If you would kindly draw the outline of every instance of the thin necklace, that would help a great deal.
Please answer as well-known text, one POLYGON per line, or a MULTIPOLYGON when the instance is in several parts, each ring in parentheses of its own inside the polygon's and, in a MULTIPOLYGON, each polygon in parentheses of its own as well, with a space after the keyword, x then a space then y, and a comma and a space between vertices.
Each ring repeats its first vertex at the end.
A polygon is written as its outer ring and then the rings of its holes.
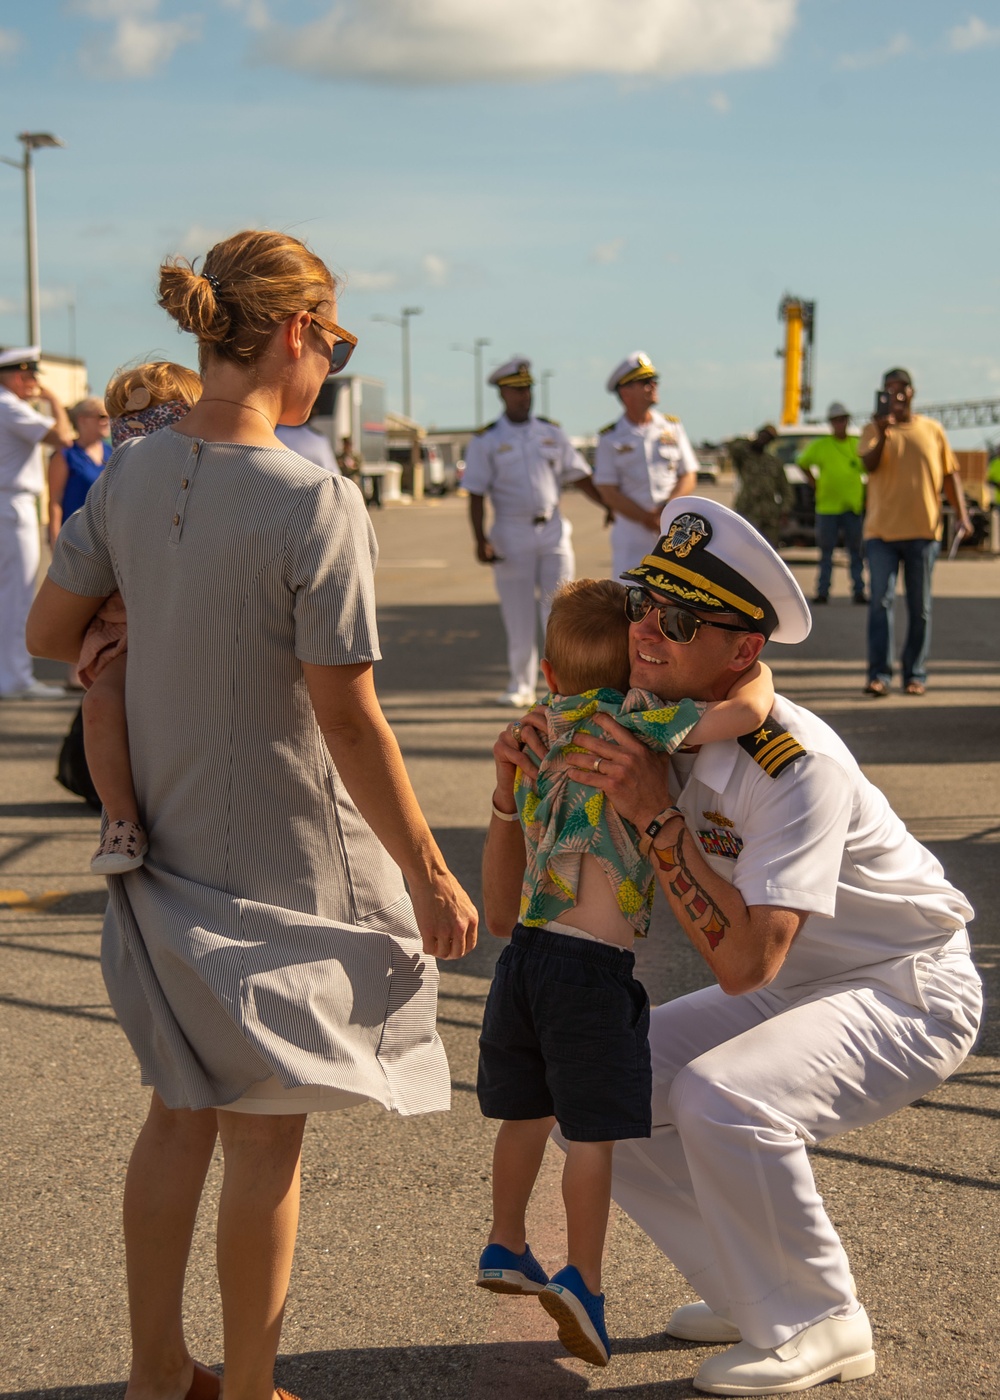
POLYGON ((203 397, 198 401, 202 403, 211 402, 220 402, 230 404, 257 413, 265 418, 273 432, 275 428, 275 424, 271 422, 269 416, 262 411, 249 404, 217 397, 207 398, 203 397))

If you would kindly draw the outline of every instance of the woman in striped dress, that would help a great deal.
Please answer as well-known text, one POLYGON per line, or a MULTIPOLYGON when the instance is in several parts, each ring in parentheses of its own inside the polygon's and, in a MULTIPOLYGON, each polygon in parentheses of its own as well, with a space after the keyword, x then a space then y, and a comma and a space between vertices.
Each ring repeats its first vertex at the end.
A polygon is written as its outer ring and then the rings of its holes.
POLYGON ((327 374, 344 367, 356 339, 336 325, 335 281, 323 263, 295 239, 276 233, 246 232, 212 247, 199 274, 179 259, 161 267, 160 305, 198 339, 204 394, 182 423, 120 447, 79 513, 65 525, 28 628, 34 653, 73 661, 90 618, 117 587, 128 608, 127 714, 137 799, 150 844, 144 867, 111 880, 101 959, 110 997, 154 1094, 126 1179, 124 1217, 134 1356, 126 1400, 181 1400, 217 1394, 216 1379, 193 1362, 183 1340, 181 1295, 195 1212, 218 1133, 226 1161, 218 1225, 218 1264, 223 1307, 226 1400, 274 1400, 273 1371, 297 1225, 299 1154, 306 1113, 371 1099, 403 1115, 445 1109, 450 1077, 435 1027, 436 957, 461 957, 475 942, 475 912, 444 863, 416 801, 373 688, 372 663, 379 657, 373 592, 374 538, 359 489, 282 447, 274 425, 304 421, 327 374))

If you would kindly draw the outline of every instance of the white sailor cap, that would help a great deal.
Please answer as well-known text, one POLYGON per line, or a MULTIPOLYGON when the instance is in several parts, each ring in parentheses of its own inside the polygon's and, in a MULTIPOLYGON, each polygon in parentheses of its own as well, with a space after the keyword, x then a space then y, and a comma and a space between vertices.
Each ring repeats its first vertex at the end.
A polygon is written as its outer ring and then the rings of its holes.
POLYGON ((669 501, 661 513, 660 528, 663 533, 652 553, 621 577, 662 593, 671 600, 699 611, 736 613, 745 617, 748 630, 759 631, 772 641, 791 644, 803 641, 811 630, 811 613, 797 581, 774 549, 744 518, 716 501, 689 495, 669 501))
POLYGON ((514 356, 491 373, 487 382, 499 388, 507 387, 514 388, 521 388, 530 387, 535 383, 531 373, 531 361, 522 356, 514 356))
POLYGON ((635 351, 624 359, 612 372, 607 381, 606 388, 609 393, 615 393, 622 385, 643 380, 659 378, 659 373, 649 357, 643 351, 635 351))
POLYGON ((11 370, 37 370, 41 353, 39 346, 26 346, 0 351, 0 372, 11 370))

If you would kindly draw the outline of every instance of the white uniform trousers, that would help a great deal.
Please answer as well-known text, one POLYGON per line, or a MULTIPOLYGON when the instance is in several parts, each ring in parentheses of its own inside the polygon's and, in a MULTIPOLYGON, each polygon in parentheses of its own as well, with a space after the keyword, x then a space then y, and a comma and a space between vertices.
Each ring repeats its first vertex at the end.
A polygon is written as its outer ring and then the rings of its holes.
POLYGON ((544 633, 553 594, 560 583, 574 578, 575 560, 571 542, 571 525, 558 513, 543 525, 535 526, 529 522, 496 520, 489 537, 502 560, 493 565, 493 569, 507 641, 510 692, 535 691, 538 677, 538 626, 544 633))
POLYGON ((658 531, 649 530, 637 522, 621 517, 616 517, 611 527, 612 566, 611 577, 617 580, 622 573, 637 566, 653 550, 660 536, 658 531))
POLYGON ((810 1324, 855 1306, 847 1258, 816 1188, 805 1147, 878 1120, 933 1089, 962 1063, 974 1041, 981 1009, 981 986, 967 953, 927 958, 926 1012, 873 988, 833 987, 797 1002, 767 991, 730 998, 715 985, 652 1011, 653 1136, 615 1145, 613 1197, 670 1259, 712 1309, 729 1316, 752 1346, 773 1349, 810 1324))
POLYGON ((29 687, 34 679, 31 659, 25 645, 25 626, 32 602, 40 560, 39 522, 35 494, 28 492, 0 491, 0 696, 15 693, 29 687))

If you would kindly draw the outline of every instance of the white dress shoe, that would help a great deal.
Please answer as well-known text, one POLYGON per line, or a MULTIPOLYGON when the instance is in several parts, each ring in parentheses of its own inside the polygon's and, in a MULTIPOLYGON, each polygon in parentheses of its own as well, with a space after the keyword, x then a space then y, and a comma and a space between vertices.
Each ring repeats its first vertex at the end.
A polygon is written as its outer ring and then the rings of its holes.
POLYGON ((519 709, 526 710, 535 703, 536 695, 535 691, 525 690, 514 692, 506 692, 496 698, 498 704, 519 709))
POLYGON ((43 700, 66 699, 66 692, 63 686, 58 686, 35 680, 26 687, 18 691, 5 693, 2 698, 12 700, 39 699, 43 700))
POLYGON ((667 1335, 685 1340, 710 1344, 727 1344, 739 1342, 742 1338, 740 1331, 729 1318, 712 1310, 706 1302, 700 1301, 675 1308, 665 1328, 667 1335))
POLYGON ((778 1348, 767 1351, 742 1342, 706 1360, 692 1381, 695 1389, 712 1394, 750 1396, 790 1393, 805 1390, 831 1379, 849 1381, 873 1374, 876 1368, 870 1323, 864 1309, 860 1308, 852 1316, 844 1318, 829 1317, 802 1330, 778 1348))

